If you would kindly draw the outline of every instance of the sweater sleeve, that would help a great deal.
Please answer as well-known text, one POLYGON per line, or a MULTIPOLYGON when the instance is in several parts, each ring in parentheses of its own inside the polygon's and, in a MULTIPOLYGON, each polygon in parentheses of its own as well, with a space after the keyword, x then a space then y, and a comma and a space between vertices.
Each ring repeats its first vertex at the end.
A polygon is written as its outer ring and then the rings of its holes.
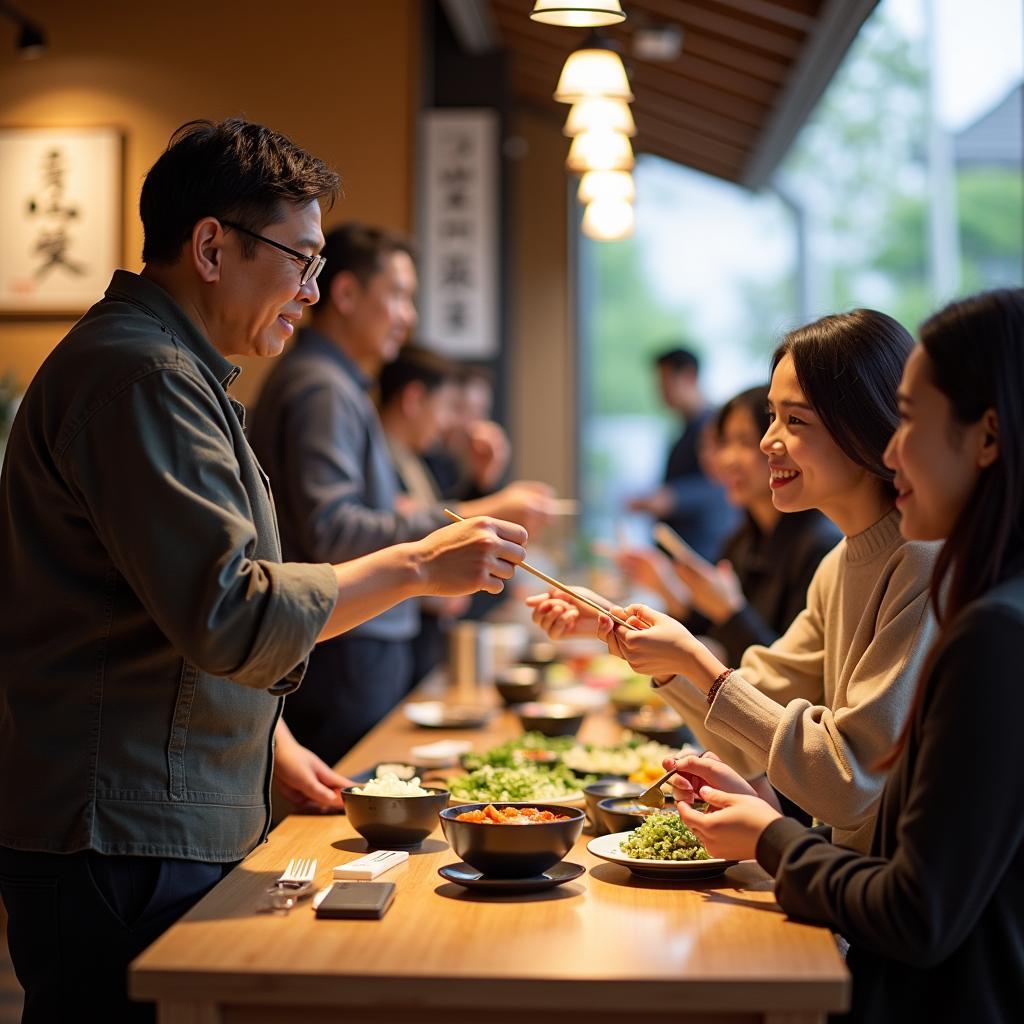
POLYGON ((771 648, 754 648, 745 655, 741 668, 720 691, 707 717, 707 725, 766 765, 771 784, 811 814, 841 830, 852 832, 862 828, 877 802, 885 776, 874 767, 892 747, 904 723, 916 677, 932 633, 924 628, 928 615, 928 590, 921 586, 930 568, 930 554, 912 545, 903 545, 886 570, 889 576, 870 643, 848 672, 830 707, 824 703, 824 665, 823 584, 831 578, 832 555, 824 561, 810 588, 809 605, 786 634, 771 648))
MULTIPOLYGON (((741 670, 734 672, 715 700, 716 708, 727 690, 734 697, 737 689, 753 690, 753 685, 769 687, 772 697, 770 703, 780 705, 798 697, 809 699, 821 698, 824 663, 824 630, 821 591, 825 585, 816 577, 808 597, 808 605, 786 632, 770 648, 756 647, 748 650, 741 663, 741 670), (765 667, 767 661, 772 667, 770 671, 765 667)), ((765 773, 768 765, 768 743, 751 743, 744 733, 734 726, 720 723, 714 716, 715 707, 709 712, 704 694, 683 676, 677 676, 659 688, 658 693, 685 718, 701 744, 714 751, 748 779, 765 773)))
MULTIPOLYGON (((1024 773, 1012 767, 1011 753, 1019 748, 1020 719, 1024 716, 1024 692, 1019 684, 1019 652, 1024 644, 1024 618, 1010 608, 992 607, 974 612, 957 627, 934 664, 905 759, 913 758, 907 793, 898 817, 895 851, 890 859, 867 857, 833 846, 784 819, 767 828, 758 845, 758 861, 777 875, 776 895, 783 909, 796 919, 831 927, 844 935, 852 944, 920 968, 935 967, 966 941, 1024 848, 1024 773)), ((888 792, 886 799, 899 799, 899 793, 888 792)))
POLYGON ((705 695, 684 676, 676 676, 668 683, 655 689, 656 693, 670 706, 678 712, 692 732, 699 746, 714 753, 746 779, 750 780, 765 775, 765 765, 736 745, 728 741, 708 728, 705 723, 708 707, 705 695))

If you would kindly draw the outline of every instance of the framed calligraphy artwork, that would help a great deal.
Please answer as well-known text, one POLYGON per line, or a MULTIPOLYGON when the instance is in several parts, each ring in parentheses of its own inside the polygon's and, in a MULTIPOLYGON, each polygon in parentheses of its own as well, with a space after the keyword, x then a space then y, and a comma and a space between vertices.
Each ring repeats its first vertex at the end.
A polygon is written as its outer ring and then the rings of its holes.
POLYGON ((122 211, 123 207, 122 134, 114 128, 0 128, 0 316, 77 316, 101 297, 122 257, 122 211))
POLYGON ((485 359, 495 356, 499 346, 498 293, 499 137, 497 112, 489 109, 430 109, 423 114, 423 153, 420 196, 421 274, 422 336, 447 355, 458 358, 485 359))

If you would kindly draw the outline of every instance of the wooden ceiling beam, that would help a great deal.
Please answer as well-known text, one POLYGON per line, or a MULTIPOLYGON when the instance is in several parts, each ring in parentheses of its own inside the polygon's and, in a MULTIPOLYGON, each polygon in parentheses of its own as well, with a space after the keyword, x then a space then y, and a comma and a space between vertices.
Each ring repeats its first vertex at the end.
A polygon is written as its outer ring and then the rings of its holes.
POLYGON ((805 34, 811 33, 816 21, 816 13, 799 10, 772 0, 716 0, 717 6, 731 8, 764 21, 778 24, 805 34))
POLYGON ((703 154, 687 152, 664 142, 658 142, 641 148, 640 152, 652 154, 689 168, 738 184, 741 169, 720 162, 710 158, 703 154))
POLYGON ((703 152, 726 163, 742 168, 746 162, 749 152, 747 148, 729 144, 671 122, 649 115, 642 115, 642 129, 638 135, 638 144, 645 143, 650 137, 674 144, 684 149, 703 152))
POLYGON ((749 22, 711 10, 706 4, 676 0, 643 0, 631 6, 654 16, 680 24, 684 31, 684 47, 686 31, 691 27, 703 30, 733 44, 738 43, 751 46, 766 53, 776 55, 791 61, 797 57, 801 49, 801 40, 793 35, 763 28, 749 22))
MULTIPOLYGON (((689 99, 683 101, 676 95, 647 87, 640 99, 633 106, 634 113, 640 120, 647 111, 662 119, 672 121, 686 127, 704 132, 713 137, 748 148, 752 147, 758 136, 758 127, 715 111, 710 111, 689 99)), ((532 67, 525 60, 517 59, 513 64, 513 77, 518 92, 528 92, 533 100, 553 103, 551 80, 545 69, 532 67)), ((569 107, 562 105, 567 114, 569 107)))
MULTIPOLYGON (((738 46, 735 40, 723 41, 721 37, 708 34, 691 27, 684 27, 683 54, 708 60, 725 68, 776 84, 780 83, 785 79, 789 63, 783 59, 761 55, 746 47, 738 46)), ((501 36, 511 33, 560 51, 562 60, 583 43, 587 34, 581 30, 568 30, 553 33, 548 26, 537 24, 521 16, 521 11, 496 15, 501 36)), ((623 44, 623 52, 629 59, 635 27, 628 21, 615 31, 615 35, 623 44)))
MULTIPOLYGON (((627 66, 637 75, 641 69, 649 69, 656 75, 666 73, 677 74, 690 80, 705 83, 714 88, 769 107, 779 91, 776 86, 750 74, 725 67, 687 52, 684 44, 684 53, 674 61, 657 64, 626 56, 627 66)), ((568 53, 564 48, 516 27, 502 29, 503 40, 515 52, 530 52, 557 66, 556 78, 568 53)))
POLYGON ((765 121, 743 176, 743 182, 748 188, 757 189, 764 187, 827 87, 864 22, 877 5, 878 0, 830 0, 825 5, 814 32, 808 39, 790 74, 786 85, 765 121))

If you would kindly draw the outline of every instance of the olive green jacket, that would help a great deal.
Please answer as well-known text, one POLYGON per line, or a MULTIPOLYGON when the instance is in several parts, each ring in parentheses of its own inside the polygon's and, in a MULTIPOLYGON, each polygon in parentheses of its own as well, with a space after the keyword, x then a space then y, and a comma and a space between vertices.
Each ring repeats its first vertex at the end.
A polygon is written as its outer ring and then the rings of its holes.
POLYGON ((222 357, 167 293, 149 279, 118 270, 104 298, 89 310, 48 357, 27 391, 11 433, 0 488, 0 846, 54 852, 83 850, 225 862, 242 858, 267 834, 273 732, 285 694, 300 684, 306 658, 336 601, 336 580, 329 566, 282 563, 272 495, 243 432, 244 409, 225 392, 239 370, 222 357))

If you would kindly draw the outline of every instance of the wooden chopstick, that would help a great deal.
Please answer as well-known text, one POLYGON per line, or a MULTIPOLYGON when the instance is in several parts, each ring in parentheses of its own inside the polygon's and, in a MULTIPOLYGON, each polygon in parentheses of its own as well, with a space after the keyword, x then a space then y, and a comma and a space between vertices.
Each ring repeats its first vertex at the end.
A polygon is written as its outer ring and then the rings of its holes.
MULTIPOLYGON (((603 607, 595 601, 576 591, 567 585, 535 568, 525 561, 521 561, 518 566, 537 577, 551 586, 566 593, 576 600, 609 617, 617 624, 634 631, 638 628, 609 611, 608 607, 603 607)), ((446 507, 443 512, 452 520, 458 522, 466 521, 460 516, 446 507)))

